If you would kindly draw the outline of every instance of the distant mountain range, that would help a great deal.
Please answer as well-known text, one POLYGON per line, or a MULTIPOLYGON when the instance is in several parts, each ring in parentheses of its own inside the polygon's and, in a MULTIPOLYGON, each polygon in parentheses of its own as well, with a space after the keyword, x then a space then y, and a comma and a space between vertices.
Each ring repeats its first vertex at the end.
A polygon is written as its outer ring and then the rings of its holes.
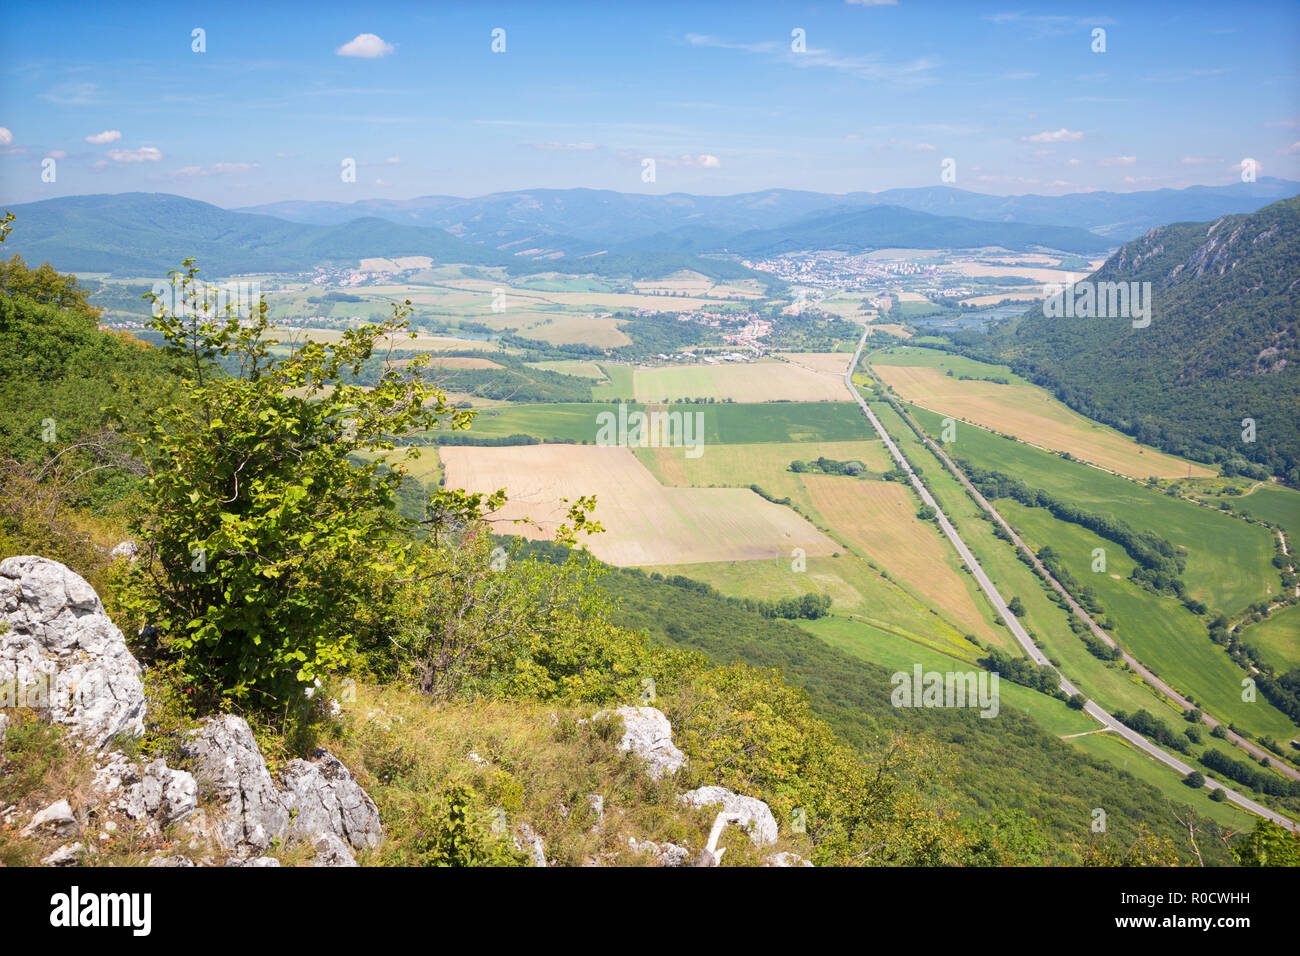
POLYGON ((290 201, 242 209, 302 223, 334 225, 368 215, 398 223, 444 229, 463 238, 505 249, 537 244, 565 254, 583 254, 628 244, 645 249, 645 240, 661 234, 695 249, 721 250, 728 238, 747 231, 776 229, 817 214, 891 206, 937 215, 989 221, 1068 227, 1092 231, 1119 244, 1157 226, 1254 211, 1269 203, 1300 193, 1300 183, 1265 177, 1256 182, 1124 193, 1095 192, 1050 196, 994 196, 943 186, 838 194, 778 189, 728 196, 696 196, 678 193, 656 196, 587 189, 545 189, 498 193, 469 199, 436 195, 405 200, 369 199, 350 203, 290 201))
POLYGON ((197 259, 205 275, 309 270, 318 266, 352 266, 365 257, 430 256, 435 262, 506 267, 513 275, 547 271, 647 278, 688 268, 717 278, 771 277, 745 268, 734 256, 761 256, 806 249, 953 248, 1000 246, 1019 252, 1043 248, 1086 255, 1107 251, 1116 243, 1080 228, 943 216, 892 206, 821 206, 821 194, 778 191, 737 197, 652 197, 572 189, 532 201, 517 193, 511 199, 453 200, 454 204, 484 203, 480 210, 462 204, 457 215, 473 215, 442 227, 428 224, 433 206, 415 199, 396 221, 370 212, 396 216, 398 204, 291 204, 287 211, 324 218, 330 222, 297 222, 261 213, 234 211, 175 195, 142 193, 64 197, 10 207, 19 220, 5 247, 35 262, 49 261, 59 270, 139 276, 163 274, 189 256, 197 259))
POLYGON ((1300 429, 1296 425, 1297 397, 1300 393, 1300 205, 1299 197, 1272 204, 1254 213, 1162 227, 1122 247, 1087 283, 1150 283, 1150 323, 1136 328, 1129 317, 1060 317, 1040 305, 986 337, 973 335, 964 343, 982 357, 1007 362, 1086 415, 1119 428, 1150 444, 1205 461, 1245 460, 1300 483, 1300 429), (1244 438, 1248 418, 1254 429, 1244 438))

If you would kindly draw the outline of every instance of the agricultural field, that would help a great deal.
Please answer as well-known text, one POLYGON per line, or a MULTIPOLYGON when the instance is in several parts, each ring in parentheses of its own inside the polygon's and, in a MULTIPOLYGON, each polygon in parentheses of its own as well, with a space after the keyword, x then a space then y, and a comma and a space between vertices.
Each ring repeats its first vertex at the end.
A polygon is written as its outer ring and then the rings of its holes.
POLYGON ((1225 498, 1235 510, 1282 527, 1286 535, 1289 549, 1294 551, 1300 541, 1300 491, 1279 485, 1259 483, 1244 495, 1225 498))
MULTIPOLYGON (((1139 530, 1151 530, 1187 551, 1187 564, 1183 578, 1192 597, 1231 616, 1264 597, 1277 594, 1281 583, 1273 564, 1273 536, 1267 529, 1137 483, 982 430, 958 424, 954 442, 946 448, 949 454, 984 468, 1000 471, 1084 508, 1114 515, 1139 530)), ((942 416, 912 405, 911 414, 934 439, 942 436, 942 416)), ((1113 543, 1108 552, 1118 549, 1113 543)))
POLYGON ((607 375, 595 362, 580 360, 553 360, 531 363, 527 363, 532 367, 540 369, 583 378, 589 378, 602 383, 608 381, 607 375))
POLYGON ((793 364, 822 374, 835 376, 841 380, 848 369, 852 356, 851 352, 783 352, 775 356, 780 360, 787 361, 793 364))
POLYGON ((802 475, 815 509, 825 520, 829 527, 907 587, 924 597, 932 606, 983 641, 997 641, 999 636, 992 625, 993 613, 979 593, 972 577, 958 568, 958 558, 936 528, 916 518, 918 504, 911 491, 900 483, 868 481, 842 477, 802 475))
MULTIPOLYGON (((849 403, 792 403, 766 405, 686 403, 657 407, 661 411, 702 416, 702 434, 706 455, 710 445, 767 442, 835 441, 863 440, 872 433, 856 405, 849 403)), ((483 437, 502 437, 514 434, 525 434, 544 440, 595 442, 600 425, 599 416, 607 412, 619 416, 619 402, 590 402, 517 405, 487 410, 476 418, 471 434, 483 437)), ((628 403, 626 412, 643 411, 649 406, 628 403)))
POLYGON ((562 499, 576 500, 580 495, 595 495, 597 502, 595 517, 606 530, 583 540, 584 545, 599 559, 620 566, 765 559, 788 554, 796 547, 811 555, 827 555, 837 550, 834 542, 790 509, 770 503, 747 489, 668 488, 660 484, 627 448, 571 445, 533 445, 509 447, 444 447, 440 453, 448 485, 488 493, 502 487, 509 489, 510 501, 493 519, 498 533, 517 533, 532 539, 551 539, 567 508, 562 499))
POLYGON ((1264 661, 1272 665, 1279 674, 1300 667, 1300 606, 1292 605, 1275 611, 1262 621, 1247 626, 1240 634, 1240 640, 1258 650, 1264 661))
POLYGON ((827 442, 813 441, 730 444, 722 448, 706 448, 704 453, 693 459, 681 447, 636 448, 636 454, 663 484, 679 486, 710 487, 748 487, 755 483, 777 498, 791 497, 805 506, 810 506, 800 475, 788 470, 792 460, 807 461, 822 457, 838 461, 861 461, 869 471, 884 473, 892 465, 881 441, 862 440, 827 442))
POLYGON ((780 401, 807 402, 823 401, 842 402, 850 398, 839 375, 817 371, 801 365, 773 360, 761 360, 756 362, 638 368, 635 374, 635 397, 643 402, 711 399, 741 403, 755 403, 780 401))
POLYGON ((893 637, 973 663, 979 652, 962 631, 897 582, 886 578, 879 569, 845 551, 837 557, 807 557, 805 571, 797 572, 789 555, 773 559, 663 566, 654 569, 666 574, 678 574, 707 583, 728 596, 772 600, 812 593, 828 595, 833 601, 832 614, 893 637))
POLYGON ((1204 622, 1172 597, 1151 594, 1127 579, 1135 565, 1122 549, 1079 526, 1055 520, 1045 509, 1027 508, 1014 501, 1002 499, 995 506, 1035 550, 1049 543, 1076 578, 1092 587, 1115 626, 1113 636, 1121 646, 1177 690, 1198 700, 1210 714, 1260 735, 1271 735, 1287 739, 1296 734, 1295 724, 1261 697, 1250 704, 1241 700, 1241 681, 1248 675, 1209 639, 1204 622), (1098 546, 1106 549, 1107 569, 1104 574, 1091 572, 1091 554, 1098 546))
POLYGON ((1041 389, 1011 374, 1008 369, 929 349, 894 348, 872 357, 871 369, 904 400, 958 420, 963 420, 1053 451, 1066 452, 1083 461, 1131 478, 1164 477, 1206 477, 1216 474, 1212 469, 1145 447, 1121 433, 1079 415, 1041 389), (1006 378, 1010 384, 1001 384, 985 379, 1006 378), (982 380, 961 379, 961 375, 975 376, 982 380))

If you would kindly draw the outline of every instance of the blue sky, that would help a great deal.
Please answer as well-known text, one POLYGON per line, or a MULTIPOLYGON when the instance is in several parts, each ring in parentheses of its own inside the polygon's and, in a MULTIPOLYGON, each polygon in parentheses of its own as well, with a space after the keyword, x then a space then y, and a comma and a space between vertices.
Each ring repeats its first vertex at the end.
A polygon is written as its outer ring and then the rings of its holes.
POLYGON ((1234 182, 1243 157, 1256 159, 1260 175, 1300 180, 1300 4, 1116 3, 1109 6, 935 2, 782 4, 693 2, 473 4, 327 3, 100 4, 8 1, 0 16, 0 200, 18 202, 62 195, 137 190, 179 193, 230 207, 280 200, 468 195, 515 189, 580 186, 629 192, 726 194, 778 187, 837 192, 939 184, 942 160, 954 160, 957 187, 991 193, 1118 191, 1234 182), (340 180, 345 157, 357 161, 357 182, 340 180), (493 28, 505 29, 505 53, 491 52, 493 28), (206 31, 206 53, 190 50, 195 27, 206 31), (656 182, 642 181, 644 158, 656 160, 656 182), (41 182, 44 159, 55 159, 55 182, 41 182), (1092 52, 1095 28, 1105 29, 1105 52, 1092 52), (806 50, 791 50, 795 29, 804 30, 806 50))

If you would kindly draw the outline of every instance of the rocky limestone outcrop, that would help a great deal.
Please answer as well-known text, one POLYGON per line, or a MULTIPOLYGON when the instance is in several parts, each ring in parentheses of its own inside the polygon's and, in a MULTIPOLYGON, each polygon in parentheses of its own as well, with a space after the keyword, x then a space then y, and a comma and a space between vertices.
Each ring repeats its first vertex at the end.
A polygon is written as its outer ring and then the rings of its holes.
POLYGON ((624 706, 612 711, 606 710, 593 715, 593 720, 617 716, 623 719, 624 731, 618 749, 632 752, 647 762, 647 774, 653 779, 674 775, 686 761, 685 755, 672 743, 672 727, 667 717, 656 708, 646 707, 624 706))
POLYGON ((240 855, 259 855, 271 845, 272 840, 284 838, 288 830, 290 817, 249 726, 242 718, 229 714, 207 719, 183 746, 183 753, 197 763, 196 777, 201 793, 217 801, 222 808, 213 828, 213 835, 221 846, 240 855))
POLYGON ((246 722, 235 715, 207 718, 183 748, 186 754, 197 762, 197 779, 201 793, 218 801, 222 810, 211 829, 219 845, 241 857, 263 853, 274 841, 309 842, 317 849, 316 865, 356 865, 351 851, 377 847, 384 837, 377 807, 345 766, 325 750, 318 750, 312 761, 298 759, 288 762, 279 775, 284 788, 278 787, 246 722))
POLYGON ((318 749, 312 761, 296 759, 288 763, 281 772, 280 777, 285 789, 282 799, 283 805, 294 814, 288 833, 293 838, 307 840, 321 833, 333 833, 358 850, 376 847, 382 841, 383 833, 377 806, 344 765, 324 749, 318 749))
POLYGON ((778 834, 778 827, 769 807, 765 802, 756 798, 740 795, 720 786, 706 786, 677 796, 679 801, 689 806, 700 808, 712 806, 721 806, 726 818, 724 822, 741 825, 747 830, 755 846, 760 848, 775 842, 778 834))
POLYGON ((184 820, 197 809, 198 787, 195 777, 187 771, 169 768, 163 759, 156 759, 143 766, 129 759, 120 752, 112 752, 95 771, 93 789, 103 802, 121 811, 135 821, 150 816, 164 826, 184 820))
POLYGON ((0 565, 0 625, 0 684, 0 688, 11 688, 24 699, 16 702, 47 710, 52 720, 66 726, 75 738, 98 750, 119 735, 142 736, 145 702, 139 666, 128 650, 120 630, 110 621, 95 591, 86 581, 59 562, 31 555, 7 558, 0 565))

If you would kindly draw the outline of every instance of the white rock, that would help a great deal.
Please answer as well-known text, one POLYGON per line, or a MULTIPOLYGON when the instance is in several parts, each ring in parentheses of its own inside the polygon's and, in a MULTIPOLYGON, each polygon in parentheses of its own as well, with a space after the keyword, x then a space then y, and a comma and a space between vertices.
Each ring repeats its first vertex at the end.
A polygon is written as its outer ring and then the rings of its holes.
POLYGON ((764 866, 777 867, 814 867, 812 862, 792 852, 782 852, 771 855, 765 858, 764 866))
POLYGON ((23 835, 30 835, 39 830, 45 830, 59 836, 70 836, 76 833, 78 826, 75 816, 67 800, 59 800, 37 813, 23 831, 23 835))
POLYGON ((195 776, 201 793, 211 796, 222 804, 222 813, 213 827, 217 841, 229 851, 262 853, 275 838, 283 839, 288 831, 290 817, 249 726, 242 718, 228 714, 207 719, 183 746, 184 753, 197 761, 198 770, 195 776))
POLYGON ((345 840, 358 850, 377 847, 384 837, 377 807, 344 765, 325 750, 319 749, 313 761, 297 759, 289 762, 280 774, 286 789, 283 798, 284 807, 295 812, 289 831, 290 837, 305 840, 318 833, 330 832, 345 840))
POLYGON ((739 795, 721 786, 705 786, 678 796, 678 800, 692 807, 703 807, 721 805, 726 813, 735 817, 737 822, 746 827, 753 842, 758 848, 776 842, 778 831, 777 824, 767 804, 755 798, 739 795))
POLYGON ((70 845, 65 845, 60 847, 48 856, 42 859, 41 864, 49 866, 68 866, 75 865, 78 861, 78 855, 82 850, 82 844, 78 842, 70 845))
POLYGON ((333 832, 323 832, 316 835, 312 842, 315 855, 312 865, 316 867, 359 867, 348 845, 343 839, 333 832))
POLYGON ((683 846, 671 843, 659 844, 653 841, 639 841, 632 837, 628 837, 629 848, 634 852, 650 854, 658 866, 669 867, 680 867, 685 865, 691 857, 689 849, 683 846))
POLYGON ((666 716, 656 708, 625 706, 612 711, 601 711, 593 715, 593 720, 617 716, 623 719, 624 731, 618 749, 635 753, 647 762, 647 774, 653 779, 675 774, 685 762, 685 755, 672 743, 672 727, 666 716))
POLYGON ((52 720, 67 726, 74 737, 98 750, 120 733, 136 737, 143 735, 144 696, 139 666, 128 650, 120 630, 110 620, 91 585, 60 563, 30 555, 7 558, 0 563, 0 622, 8 626, 0 634, 0 687, 11 682, 27 697, 27 703, 47 709, 52 720))
POLYGON ((133 540, 127 540, 120 543, 113 548, 110 553, 110 557, 116 559, 120 558, 135 562, 139 554, 139 548, 133 540))
POLYGON ((513 841, 516 849, 527 853, 535 867, 548 867, 544 844, 539 835, 526 823, 521 823, 518 827, 513 841))

